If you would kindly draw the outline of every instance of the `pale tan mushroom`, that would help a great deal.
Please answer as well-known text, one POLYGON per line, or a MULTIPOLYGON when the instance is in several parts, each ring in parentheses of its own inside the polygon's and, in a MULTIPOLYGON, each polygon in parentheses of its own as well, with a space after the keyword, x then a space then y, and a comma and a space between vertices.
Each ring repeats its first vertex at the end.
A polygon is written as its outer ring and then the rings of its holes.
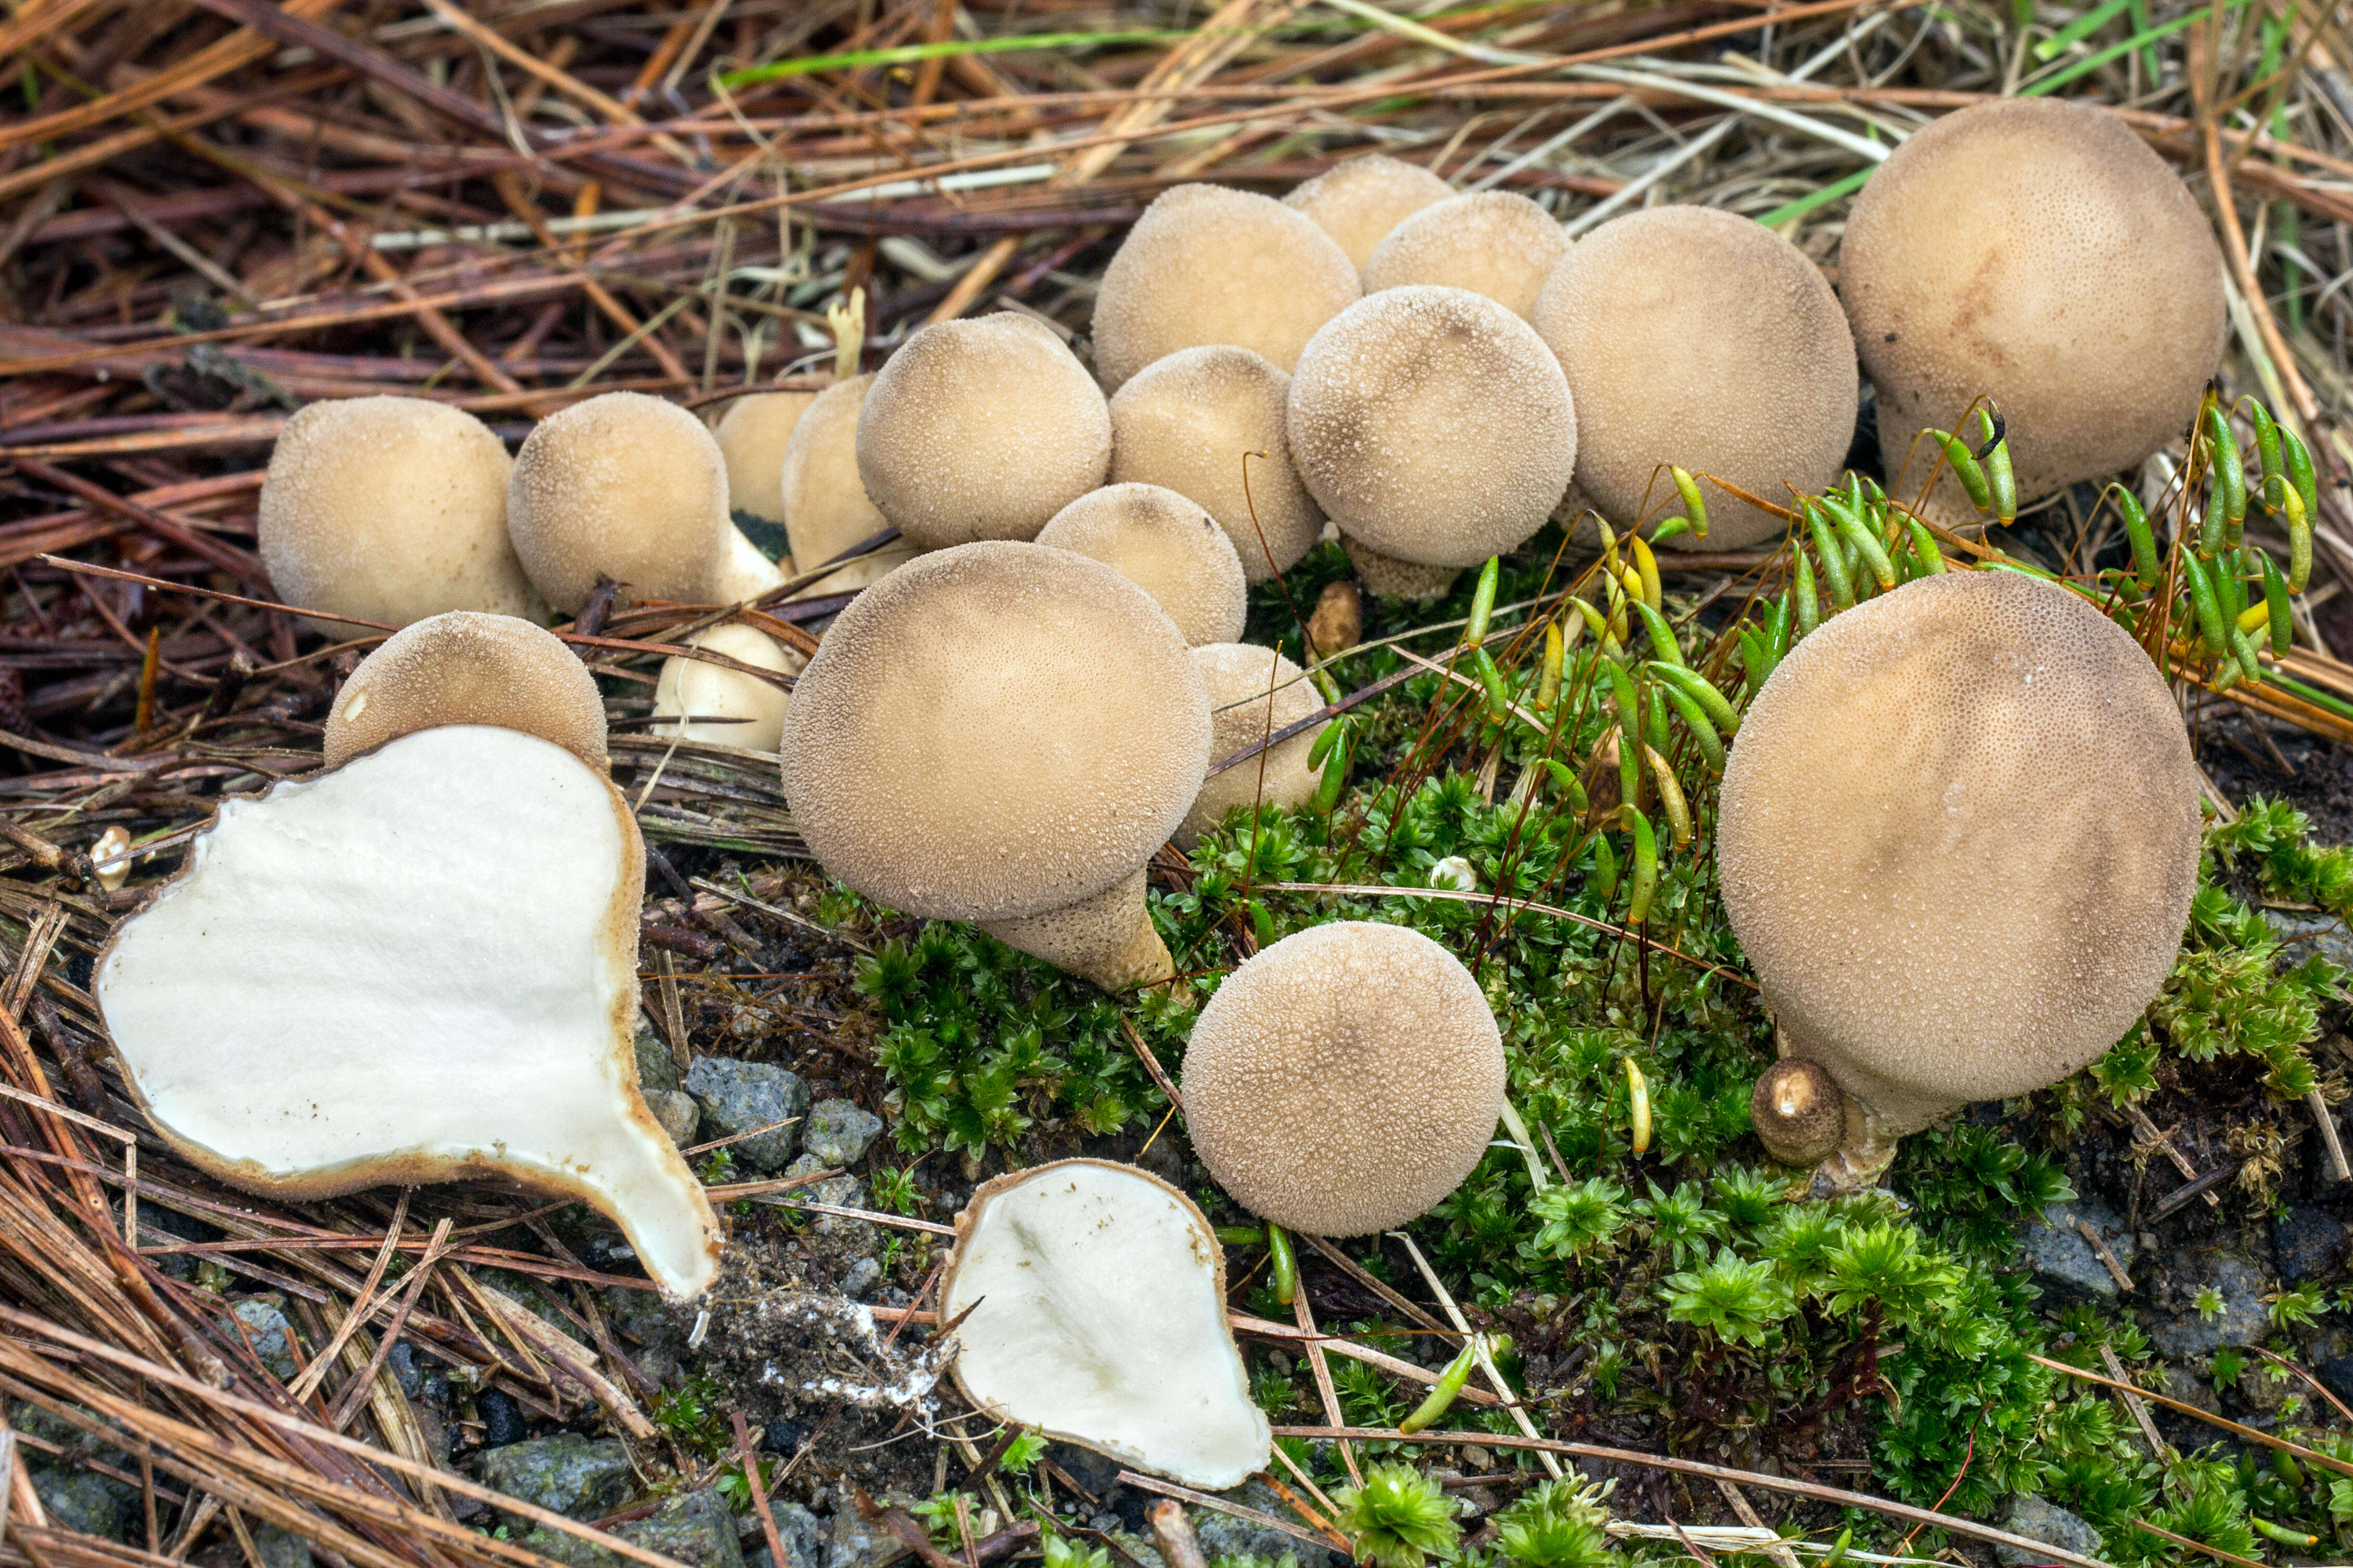
POLYGON ((1108 486, 1081 497, 1057 513, 1038 534, 1036 543, 1072 551, 1112 566, 1149 594, 1190 645, 1227 642, 1240 636, 1247 613, 1247 586, 1240 561, 1231 542, 1206 510, 1174 491, 1159 486, 1130 483, 1108 486))
MULTIPOLYGON (((780 474, 783 517, 797 573, 813 573, 841 554, 892 527, 866 493, 857 468, 857 428, 864 400, 875 378, 871 373, 836 383, 818 395, 784 445, 780 474)), ((855 592, 877 580, 916 553, 914 545, 902 539, 832 571, 795 595, 815 597, 855 592)))
POLYGON ((1367 293, 1405 285, 1430 284, 1463 288, 1494 300, 1525 321, 1532 318, 1538 296, 1553 271, 1572 247, 1559 222, 1530 198, 1506 192, 1493 191, 1455 196, 1422 208, 1400 223, 1382 240, 1362 269, 1367 293))
POLYGON ((1453 195, 1447 183, 1425 168, 1380 153, 1369 153, 1347 159, 1295 187, 1282 198, 1283 205, 1302 212, 1331 236, 1360 272, 1384 237, 1412 215, 1453 195))
MULTIPOLYGON (((656 732, 758 752, 773 753, 779 745, 789 694, 776 684, 728 667, 674 655, 664 661, 658 679, 653 710, 656 732)), ((806 658, 755 626, 730 621, 689 637, 687 646, 706 649, 755 668, 790 677, 805 667, 806 658)))
POLYGON ((740 395, 728 402, 713 430, 725 467, 730 509, 780 524, 786 518, 780 481, 781 468, 789 437, 818 395, 805 391, 786 391, 740 395))
MULTIPOLYGON (((1192 654, 1208 685, 1212 711, 1211 761, 1213 765, 1314 714, 1324 706, 1322 696, 1299 668, 1272 648, 1231 642, 1195 647, 1192 654)), ((1187 852, 1234 808, 1262 801, 1295 809, 1314 799, 1322 781, 1322 768, 1309 765, 1307 756, 1325 726, 1320 723, 1205 780, 1172 841, 1187 852)))
POLYGON ((571 648, 546 629, 516 617, 463 611, 447 613, 414 623, 369 653, 344 681, 328 712, 323 739, 324 763, 332 769, 404 735, 443 725, 487 725, 519 731, 558 744, 601 774, 607 769, 607 721, 594 679, 571 648))

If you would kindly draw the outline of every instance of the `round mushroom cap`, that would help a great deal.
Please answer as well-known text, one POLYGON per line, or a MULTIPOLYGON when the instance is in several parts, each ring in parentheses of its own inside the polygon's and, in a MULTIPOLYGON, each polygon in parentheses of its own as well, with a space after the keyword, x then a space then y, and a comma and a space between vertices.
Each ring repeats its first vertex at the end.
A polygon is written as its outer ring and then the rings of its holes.
POLYGON ((1191 646, 1229 641, 1240 636, 1247 615, 1247 586, 1240 557, 1229 538, 1206 510, 1175 491, 1155 484, 1113 484, 1082 496, 1057 513, 1038 534, 1036 543, 1074 552, 1110 565, 1149 594, 1191 646))
POLYGON ((1560 365, 1530 325, 1493 300, 1462 289, 1413 284, 1366 296, 1336 317, 1309 343, 1293 380, 1285 420, 1292 453, 1308 489, 1343 532, 1384 555, 1424 566, 1464 567, 1514 548, 1541 528, 1564 495, 1578 453, 1578 419, 1560 365))
POLYGON ((2068 1076, 2110 1049, 2156 995, 2177 954, 2195 887, 2200 847, 2200 778, 2168 684, 2133 637, 2068 590, 2016 574, 1989 569, 1923 577, 1836 616, 1802 639, 1766 682, 1742 723, 1723 778, 1718 865, 1728 916, 1793 1057, 1820 1062, 1888 1134, 1911 1131, 1960 1103, 2026 1093, 2068 1076))
POLYGON ((926 325, 910 337, 876 374, 859 415, 856 442, 859 474, 873 503, 917 550, 933 550, 979 540, 1029 540, 1058 510, 1104 481, 1112 457, 1111 418, 1101 389, 1051 329, 1016 311, 926 325))
POLYGON ((1186 1054, 1180 1089, 1194 1146, 1214 1178, 1243 1208, 1305 1235, 1346 1237, 1409 1224, 1446 1197, 1475 1168, 1495 1133, 1504 1092, 1504 1056, 1491 1008, 1472 974, 1442 946, 1409 928, 1342 921, 1296 932, 1256 953, 1229 974, 1200 1014, 1186 1054))
MULTIPOLYGON (((1790 243, 1751 219, 1713 208, 1672 205, 1629 214, 1605 223, 1579 240, 1545 285, 1533 321, 1567 375, 1579 419, 1577 485, 1606 517, 1625 527, 1644 512, 1679 510, 1662 464, 1711 474, 1767 500, 1821 490, 1836 479, 1853 438, 1859 391, 1855 351, 1837 299, 1816 266, 1790 243)), ((1666 542, 1679 548, 1742 549, 1787 526, 1771 514, 1710 486, 1707 540, 1682 532, 1666 542)))
POLYGON ((508 520, 514 548, 531 579, 559 612, 576 614, 602 575, 625 585, 635 598, 712 603, 711 589, 731 571, 738 534, 730 517, 725 464, 716 438, 693 414, 662 400, 631 391, 589 397, 541 421, 522 445, 509 487, 508 520))
POLYGON ((785 518, 779 472, 786 441, 818 394, 800 390, 743 395, 730 401, 713 430, 725 467, 730 509, 780 523, 785 518))
MULTIPOLYGON (((687 720, 684 723, 655 724, 654 731, 758 752, 773 752, 780 743, 788 692, 770 682, 728 667, 673 655, 663 662, 657 682, 652 716, 658 720, 687 720)), ((756 626, 728 621, 689 637, 686 645, 728 657, 741 663, 790 677, 805 666, 807 659, 756 626)))
POLYGON ((1838 1151, 1845 1137, 1845 1096, 1829 1072, 1817 1063, 1790 1057, 1777 1062, 1759 1077, 1752 1091, 1750 1110, 1753 1129, 1769 1154, 1780 1164, 1802 1168, 1814 1166, 1838 1151))
POLYGON ((928 919, 986 921, 1031 916, 1087 900, 1134 874, 1185 816, 1207 768, 1210 727, 1207 693, 1180 634, 1145 592, 1108 566, 1069 552, 1009 542, 980 542, 919 557, 860 594, 836 619, 797 682, 781 743, 782 784, 803 839, 829 873, 882 905, 928 919))
POLYGON ((1208 510, 1232 540, 1250 584, 1264 583, 1297 563, 1318 542, 1325 519, 1293 467, 1283 423, 1292 377, 1257 352, 1228 345, 1205 345, 1181 350, 1155 362, 1126 382, 1110 400, 1114 445, 1112 480, 1155 484, 1175 490, 1208 510))
MULTIPOLYGON (((1324 705, 1319 693, 1300 668, 1271 648, 1234 641, 1194 647, 1193 657, 1208 686, 1212 715, 1210 758, 1212 764, 1316 712, 1324 705)), ((1307 756, 1326 725, 1320 723, 1221 773, 1207 777, 1172 841, 1188 853, 1203 835, 1219 825, 1231 809, 1261 800, 1294 809, 1313 799, 1322 781, 1322 768, 1309 765, 1307 756)))
MULTIPOLYGON (((2186 427, 2221 355, 2227 325, 2221 257, 2204 212, 2164 160, 2107 110, 2059 99, 1992 100, 1946 116, 1910 136, 1874 173, 1856 200, 1841 241, 1840 287, 1863 365, 1877 390, 1881 448, 1893 476, 1924 426, 1951 429, 1973 398, 1989 395, 2006 419, 2020 501, 2134 465, 2186 427)), ((1959 521, 1981 521, 1950 481, 1939 487, 1938 510, 1959 521)))
POLYGON ((1357 268, 1335 241, 1306 216, 1269 197, 1222 186, 1195 184, 1174 186, 1156 198, 1139 217, 1108 265, 1098 293, 1092 326, 1098 371, 1107 390, 1115 391, 1144 367, 1180 349, 1204 344, 1229 344, 1253 350, 1284 371, 1292 370, 1308 339, 1361 293, 1357 268))
POLYGON ((566 645, 540 626, 512 616, 459 610, 417 621, 388 638, 359 663, 337 692, 326 720, 323 741, 325 765, 331 770, 404 735, 446 725, 489 725, 534 735, 570 752, 602 775, 608 770, 606 714, 592 675, 566 645))
MULTIPOLYGON (((817 395, 784 444, 780 473, 782 514, 797 574, 807 574, 892 526, 868 497, 859 474, 856 440, 859 417, 874 376, 871 373, 833 384, 817 395)), ((871 584, 915 553, 913 546, 902 540, 828 574, 802 591, 810 597, 850 592, 871 584)))
POLYGON ((1454 195, 1445 181, 1423 167, 1377 153, 1347 159, 1295 187, 1282 198, 1282 205, 1303 213, 1339 245, 1360 272, 1386 235, 1411 215, 1454 195))
MULTIPOLYGON (((259 504, 258 545, 272 582, 287 604, 308 609, 402 626, 452 609, 539 618, 545 611, 508 541, 506 516, 510 459, 501 440, 470 413, 430 400, 396 395, 311 402, 287 421, 271 453, 259 504)), ((319 623, 329 637, 349 636, 352 628, 319 623)))
POLYGON ((1366 292, 1415 284, 1443 285, 1466 289, 1498 301, 1524 320, 1530 319, 1547 279, 1572 247, 1560 224, 1537 203, 1512 192, 1491 191, 1451 197, 1412 214, 1383 238, 1362 269, 1366 292))

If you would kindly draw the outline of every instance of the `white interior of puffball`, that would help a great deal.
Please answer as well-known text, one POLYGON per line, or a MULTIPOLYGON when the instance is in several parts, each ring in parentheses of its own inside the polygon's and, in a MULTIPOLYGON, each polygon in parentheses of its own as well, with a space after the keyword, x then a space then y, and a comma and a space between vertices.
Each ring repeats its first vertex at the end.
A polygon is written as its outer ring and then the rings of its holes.
MULTIPOLYGON (((788 696, 782 689, 744 673, 703 661, 674 656, 664 661, 658 681, 653 715, 657 721, 689 720, 686 723, 656 722, 655 733, 771 753, 779 747, 788 696)), ((807 660, 754 626, 729 622, 690 637, 688 643, 759 668, 794 675, 807 660)))
POLYGON ((1196 1208, 1177 1192, 1134 1167, 1070 1160, 1021 1173, 976 1195, 943 1296, 944 1321, 978 1304, 958 1331, 957 1380, 973 1403, 1003 1420, 1085 1446, 1189 1485, 1216 1490, 1233 1487, 1271 1459, 1270 1424, 1249 1394, 1244 1366, 1228 1327, 1220 1290, 1220 1246, 1196 1208))
POLYGON ((492 1172, 586 1200, 619 1223, 655 1281, 676 1297, 701 1293, 718 1273, 717 1224, 697 1181, 639 1098, 630 1026, 637 1005, 638 842, 627 805, 608 782, 551 742, 506 729, 451 725, 406 735, 314 781, 278 784, 261 800, 225 800, 214 827, 193 842, 185 872, 121 928, 100 962, 93 986, 118 1053, 152 1121, 195 1161, 246 1186, 299 1195, 492 1172))

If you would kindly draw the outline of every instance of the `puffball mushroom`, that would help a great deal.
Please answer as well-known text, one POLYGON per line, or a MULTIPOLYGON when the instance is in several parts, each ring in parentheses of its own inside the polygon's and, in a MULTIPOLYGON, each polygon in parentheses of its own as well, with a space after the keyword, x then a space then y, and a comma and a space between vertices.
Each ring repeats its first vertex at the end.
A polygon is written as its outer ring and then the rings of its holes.
MULTIPOLYGON (((859 474, 856 445, 859 418, 874 377, 870 373, 836 383, 818 395, 783 445, 780 473, 782 515, 797 573, 809 573, 892 526, 869 498, 859 474)), ((875 581, 917 552, 913 544, 902 540, 833 570, 801 591, 810 597, 854 592, 875 581)))
POLYGON ((1356 266, 1333 238, 1303 214, 1266 196, 1215 184, 1175 185, 1154 200, 1134 225, 1104 271, 1093 316, 1094 354, 1104 387, 1113 393, 1145 366, 1180 349, 1207 344, 1227 344, 1252 350, 1286 373, 1293 367, 1310 337, 1362 293, 1356 266))
POLYGON ((818 394, 792 391, 756 394, 735 397, 729 402, 713 430, 725 468, 730 509, 781 523, 786 517, 779 478, 785 448, 791 433, 818 394))
POLYGON ((1835 1153, 1845 1141, 1848 1100, 1830 1073, 1818 1063, 1790 1057, 1778 1061, 1759 1077, 1752 1091, 1750 1110, 1753 1129, 1769 1154, 1780 1164, 1795 1167, 1812 1167, 1835 1153))
POLYGON ((1495 300, 1459 288, 1414 284, 1367 295, 1319 331, 1301 357, 1287 405, 1286 431, 1302 479, 1335 524, 1366 585, 1384 595, 1430 597, 1443 593, 1460 570, 1516 547, 1541 528, 1565 493, 1578 451, 1578 424, 1568 384, 1552 353, 1529 325, 1495 300))
POLYGON ((971 1405, 999 1420, 1073 1442, 1190 1486, 1221 1490, 1235 1486, 1270 1461, 1271 1436, 1266 1417, 1250 1395, 1245 1368, 1226 1320, 1223 1251, 1206 1218, 1184 1193, 1134 1166, 1073 1158, 999 1176, 980 1186, 957 1219, 955 1249, 939 1288, 943 1313, 962 1320, 953 1375, 971 1405))
MULTIPOLYGON (((512 461, 500 439, 470 413, 430 400, 397 395, 311 402, 287 421, 272 450, 259 502, 258 543, 271 581, 287 603, 305 609, 400 626, 449 610, 474 610, 540 620, 546 612, 508 540, 507 488, 512 461)), ((332 637, 350 636, 354 627, 316 621, 313 627, 332 637)))
POLYGON ((1425 168, 1375 153, 1347 159, 1291 190, 1282 203, 1304 214, 1337 243, 1360 272, 1384 237, 1414 214, 1454 195, 1446 182, 1425 168))
POLYGON ((1493 191, 1454 196, 1423 208, 1403 220, 1383 239, 1363 268, 1364 288, 1370 292, 1409 284, 1434 284, 1463 288, 1494 300, 1525 320, 1529 319, 1549 275, 1572 247, 1560 224, 1538 204, 1514 193, 1493 191))
POLYGON ((576 614, 603 576, 623 584, 638 598, 721 605, 752 598, 784 581, 782 574, 733 525, 725 463, 717 439, 692 413, 638 392, 616 392, 587 398, 541 421, 522 445, 509 486, 508 523, 515 550, 530 577, 558 612, 576 614))
POLYGON ((1207 769, 1210 728, 1207 691, 1176 627, 1146 594, 1111 567, 1066 551, 1012 542, 980 542, 921 556, 863 592, 838 616, 798 680, 784 722, 782 784, 801 837, 828 873, 883 905, 927 919, 974 921, 997 938, 1109 989, 1168 980, 1174 966, 1144 907, 1145 862, 1186 815, 1207 769))
MULTIPOLYGON (((1855 352, 1840 303, 1817 267, 1790 243, 1751 219, 1716 209, 1672 205, 1625 215, 1598 226, 1576 244, 1546 283, 1534 315, 1535 328, 1558 359, 1575 396, 1579 435, 1576 483, 1599 511, 1623 528, 1648 510, 1653 518, 1679 509, 1662 464, 1711 474, 1771 501, 1819 491, 1836 479, 1853 437, 1859 385, 1855 352)), ((1682 531, 1665 542, 1679 548, 1740 549, 1785 529, 1783 520, 1711 487, 1707 539, 1682 531)))
POLYGON ((324 763, 331 770, 401 736, 441 725, 493 725, 533 734, 565 749, 601 774, 608 769, 607 718, 594 679, 571 648, 544 628, 516 617, 460 611, 420 620, 388 638, 359 663, 339 689, 327 715, 323 736, 324 763))
POLYGON ((2180 717, 2162 676, 2129 635, 2066 588, 1994 569, 1924 577, 1833 617, 1799 643, 1762 688, 1742 723, 1723 779, 1717 864, 1728 914, 1790 1057, 1820 1064, 1859 1107, 1843 1146, 1817 1173, 1824 1186, 1851 1185, 1884 1167, 1896 1138, 1967 1102, 2024 1094, 2072 1074, 2111 1048, 2156 995, 2177 954, 2197 880, 2200 781, 2180 717))
POLYGON ((1294 468, 1283 424, 1292 377, 1259 353, 1229 345, 1203 345, 1178 351, 1155 362, 1129 379, 1109 401, 1114 444, 1112 481, 1164 485, 1207 509, 1232 540, 1250 584, 1267 582, 1302 559, 1320 538, 1325 518, 1294 468))
MULTIPOLYGON (((1299 668, 1274 649, 1233 641, 1194 647, 1192 656, 1208 686, 1212 715, 1211 762, 1220 761, 1313 714, 1324 706, 1321 695, 1299 668)), ((1220 824, 1230 810, 1262 800, 1293 809, 1313 800, 1321 784, 1322 769, 1309 764, 1306 758, 1325 726, 1321 723, 1263 751, 1260 755, 1206 778, 1172 841, 1188 853, 1205 833, 1220 824)))
POLYGON ((856 430, 858 472, 875 506, 917 550, 934 550, 985 539, 1029 541, 1060 508, 1103 483, 1113 456, 1110 417, 1102 390, 1052 330, 1018 311, 934 323, 918 330, 885 363, 866 393, 856 430))
POLYGON ((499 1175, 591 1205, 617 1222, 655 1282, 675 1299, 700 1295, 719 1274, 719 1227, 698 1181, 639 1097, 633 1044, 643 847, 628 802, 607 779, 559 745, 511 729, 457 724, 408 733, 314 780, 277 784, 260 799, 229 798, 191 847, 185 869, 145 910, 122 922, 100 958, 92 988, 129 1084, 153 1125, 181 1157, 230 1184, 278 1198, 317 1199, 371 1186, 499 1175))
POLYGON ((1298 931, 1260 951, 1230 973, 1200 1014, 1186 1054, 1180 1089, 1195 1148, 1221 1187, 1250 1212, 1305 1234, 1342 1237, 1395 1228, 1428 1212, 1475 1169, 1498 1125, 1504 1091, 1504 1057, 1493 1014, 1475 979, 1444 947, 1408 927, 1341 921, 1298 931))
MULTIPOLYGON (((2105 108, 2049 98, 1995 100, 1947 115, 1911 135, 1873 174, 1856 200, 1841 244, 1841 290, 1864 367, 1877 390, 1881 451, 1892 478, 1924 426, 1951 429, 1973 398, 1989 395, 2006 419, 2018 497, 2021 503, 2134 465, 2186 428, 2220 360, 2227 329, 2222 259, 2204 212, 2167 163, 2105 108)), ((1982 521, 1948 473, 1934 493, 1940 521, 1982 521)), ((1927 468, 1913 464, 1914 491, 1927 468)))
POLYGON ((1074 552, 1110 565, 1148 593, 1191 646, 1228 641, 1240 637, 1247 613, 1247 585, 1240 558, 1230 540, 1206 510, 1175 491, 1155 485, 1127 482, 1091 491, 1057 512, 1037 536, 1036 543, 1074 552))
MULTIPOLYGON (((653 710, 654 732, 756 752, 774 752, 779 744, 789 695, 779 687, 740 670, 674 655, 664 661, 658 679, 653 710)), ((731 622, 710 627, 687 638, 688 644, 782 675, 793 675, 804 667, 807 659, 753 626, 731 622)))

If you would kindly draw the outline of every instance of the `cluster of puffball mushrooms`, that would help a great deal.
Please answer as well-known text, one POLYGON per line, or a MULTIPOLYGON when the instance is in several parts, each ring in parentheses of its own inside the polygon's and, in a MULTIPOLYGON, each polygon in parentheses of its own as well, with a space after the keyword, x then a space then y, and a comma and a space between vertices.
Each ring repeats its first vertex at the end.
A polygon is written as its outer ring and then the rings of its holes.
MULTIPOLYGON (((1457 195, 1427 171, 1379 155, 1347 161, 1279 199, 1207 184, 1176 186, 1150 205, 1108 265, 1093 318, 1092 371, 1054 326, 1015 312, 923 327, 871 375, 735 399, 717 424, 636 393, 597 395, 542 421, 513 457, 479 421, 442 404, 384 396, 311 405, 288 423, 261 492, 259 544, 280 596, 307 612, 398 626, 336 695, 321 775, 226 804, 177 879, 107 950, 95 987, 133 1087, 170 1142, 225 1179, 297 1196, 493 1172, 588 1201, 618 1220, 657 1283, 691 1299, 717 1279, 721 1226, 638 1093, 631 1042, 643 842, 609 772, 604 705, 582 662, 543 626, 614 584, 631 599, 733 607, 661 671, 655 732, 776 754, 799 833, 830 875, 903 914, 965 921, 1109 989, 1167 984, 1174 965, 1145 908, 1145 862, 1167 840, 1187 847, 1237 805, 1313 798, 1314 726, 1215 776, 1209 765, 1320 711, 1300 668, 1242 636, 1247 596, 1334 531, 1369 589, 1424 598, 1556 520, 1645 525, 1666 463, 1715 482, 1712 547, 1755 545, 1787 525, 1757 501, 1821 490, 1841 471, 1867 372, 1891 473, 1917 429, 1989 395, 2006 415, 2021 500, 2136 463, 2187 425, 2223 341, 2220 255, 2179 180, 2113 117, 2067 102, 2005 100, 1957 112, 1914 135, 1873 174, 1845 231, 1839 294, 1786 239, 1730 213, 1672 205, 1617 216, 1574 243, 1536 203, 1505 192, 1457 195), (806 660, 743 606, 854 592, 806 660), (782 522, 792 561, 772 563, 734 526, 731 510, 782 522)), ((1719 864, 1727 904, 1787 1054, 1757 1085, 1757 1129, 1778 1158, 1867 1181, 1901 1135, 1964 1102, 2041 1088, 2106 1050, 2157 991, 2184 929, 2198 847, 2197 773, 2166 683, 2127 635, 2064 589, 2000 571, 1927 575, 1835 617, 1780 662, 1741 724, 1722 789, 1719 864), (2098 789, 2057 763, 2099 758, 2098 789)), ((1465 1179, 1506 1115, 1504 1047, 1486 996, 1460 961, 1403 926, 1338 921, 1273 942, 1225 978, 1195 1023, 1180 1089, 1195 1149, 1235 1201, 1280 1226, 1345 1237, 1408 1224, 1465 1179)), ((957 1374, 976 1405, 1201 1484, 1228 1485, 1265 1460, 1267 1436, 1225 1324, 1219 1247, 1185 1195, 1131 1168, 1078 1160, 1013 1173, 975 1194, 942 1300, 966 1321, 957 1374)), ((1949 527, 1976 520, 1948 480, 1924 505, 1949 527)))

